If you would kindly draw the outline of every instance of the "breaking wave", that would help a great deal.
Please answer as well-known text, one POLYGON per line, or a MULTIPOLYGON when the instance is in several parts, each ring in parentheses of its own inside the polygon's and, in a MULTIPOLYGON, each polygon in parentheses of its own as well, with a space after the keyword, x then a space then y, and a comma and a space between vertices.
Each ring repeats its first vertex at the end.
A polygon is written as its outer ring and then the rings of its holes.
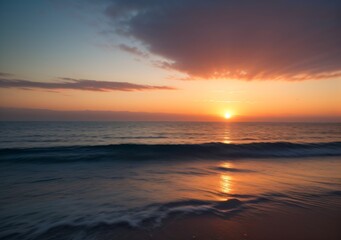
POLYGON ((87 161, 101 161, 124 160, 161 160, 194 159, 230 159, 251 158, 284 157, 288 158, 295 157, 332 156, 341 156, 341 142, 317 143, 264 142, 260 143, 236 144, 213 143, 193 144, 128 144, 106 145, 84 146, 51 147, 39 148, 22 148, 0 149, 1 161, 37 161, 52 162, 87 161))

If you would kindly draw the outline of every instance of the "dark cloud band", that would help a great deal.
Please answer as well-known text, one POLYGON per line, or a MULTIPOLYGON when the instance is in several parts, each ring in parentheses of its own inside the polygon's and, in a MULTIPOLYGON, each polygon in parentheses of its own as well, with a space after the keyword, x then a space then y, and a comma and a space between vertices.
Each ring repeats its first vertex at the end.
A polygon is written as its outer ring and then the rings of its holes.
POLYGON ((36 89, 47 89, 51 90, 60 89, 85 90, 90 91, 136 91, 159 90, 175 90, 175 88, 167 86, 156 86, 135 84, 126 82, 114 82, 91 80, 78 79, 66 78, 61 78, 62 81, 58 82, 38 82, 27 80, 12 79, 8 79, 0 78, 0 88, 13 88, 36 89))
MULTIPOLYGON (((143 43, 149 52, 163 57, 170 60, 166 67, 183 72, 194 78, 211 78, 283 80, 327 79, 341 76, 341 2, 336 0, 245 0, 241 1, 233 0, 122 0, 110 0, 106 12, 118 32, 136 39, 143 43)), ((124 49, 128 51, 140 53, 138 49, 124 49)))
POLYGON ((2 72, 0 72, 0 77, 9 77, 13 76, 13 74, 2 72))

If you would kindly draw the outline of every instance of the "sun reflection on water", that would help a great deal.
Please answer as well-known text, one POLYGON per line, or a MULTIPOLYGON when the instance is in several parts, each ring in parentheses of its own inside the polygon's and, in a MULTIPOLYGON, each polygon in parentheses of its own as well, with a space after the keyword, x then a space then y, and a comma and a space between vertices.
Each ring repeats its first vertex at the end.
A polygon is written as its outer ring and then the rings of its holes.
MULTIPOLYGON (((220 174, 220 191, 225 194, 227 194, 231 193, 231 181, 232 177, 229 175, 225 173, 221 173, 223 174, 220 174)), ((225 169, 231 168, 231 163, 225 162, 219 166, 225 169)))
POLYGON ((221 174, 220 179, 221 192, 226 193, 226 194, 231 192, 231 177, 225 174, 221 174))
POLYGON ((223 143, 228 144, 232 143, 231 142, 230 135, 230 133, 227 129, 224 133, 223 138, 223 143))

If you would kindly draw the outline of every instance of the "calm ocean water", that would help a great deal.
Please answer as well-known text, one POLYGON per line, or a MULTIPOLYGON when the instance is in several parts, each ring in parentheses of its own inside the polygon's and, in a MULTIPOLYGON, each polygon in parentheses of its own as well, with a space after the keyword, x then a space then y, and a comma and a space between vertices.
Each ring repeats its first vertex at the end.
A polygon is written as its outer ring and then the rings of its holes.
POLYGON ((245 217, 275 209, 284 211, 290 207, 298 211, 308 210, 341 219, 341 123, 237 123, 113 122, 1 122, 0 127, 0 238, 9 239, 106 239, 100 237, 108 225, 112 229, 123 224, 136 228, 151 228, 160 226, 170 215, 211 214, 221 218, 229 218, 238 215, 245 217))
POLYGON ((131 143, 154 144, 192 144, 216 142, 227 143, 279 142, 308 143, 335 142, 341 140, 341 123, 229 123, 170 122, 1 122, 0 129, 0 148, 35 147, 69 146, 80 145, 101 145, 131 143))

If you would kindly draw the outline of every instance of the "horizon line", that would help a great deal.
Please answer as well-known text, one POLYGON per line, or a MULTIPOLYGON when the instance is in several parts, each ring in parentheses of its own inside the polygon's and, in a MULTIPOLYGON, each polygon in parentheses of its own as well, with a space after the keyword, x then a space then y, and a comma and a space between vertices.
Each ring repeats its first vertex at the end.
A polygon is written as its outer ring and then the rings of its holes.
POLYGON ((0 107, 0 122, 7 122, 11 121, 16 122, 27 122, 32 121, 36 122, 40 121, 61 122, 75 121, 82 122, 118 122, 122 121, 129 122, 217 122, 234 123, 239 122, 278 123, 311 122, 328 123, 332 122, 339 123, 341 122, 341 116, 335 115, 270 115, 256 116, 236 115, 232 118, 227 120, 222 117, 224 116, 209 114, 192 114, 176 113, 154 112, 141 112, 105 110, 60 110, 46 109, 24 108, 18 108, 0 107))

